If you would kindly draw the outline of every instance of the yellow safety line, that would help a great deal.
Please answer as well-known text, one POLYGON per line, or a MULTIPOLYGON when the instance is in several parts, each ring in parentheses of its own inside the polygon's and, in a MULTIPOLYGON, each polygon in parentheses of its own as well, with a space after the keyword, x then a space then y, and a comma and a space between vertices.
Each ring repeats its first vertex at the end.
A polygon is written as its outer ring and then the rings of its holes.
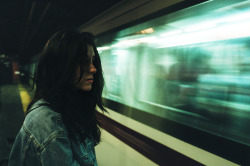
POLYGON ((29 103, 31 100, 31 98, 29 94, 25 88, 24 88, 22 84, 18 84, 18 88, 19 90, 22 103, 24 113, 25 113, 29 103))

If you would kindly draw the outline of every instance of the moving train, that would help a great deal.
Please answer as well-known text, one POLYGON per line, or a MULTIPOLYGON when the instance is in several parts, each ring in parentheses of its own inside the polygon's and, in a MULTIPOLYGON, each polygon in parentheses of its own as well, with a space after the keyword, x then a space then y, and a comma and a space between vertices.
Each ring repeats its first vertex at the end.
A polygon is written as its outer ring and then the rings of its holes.
POLYGON ((128 1, 124 0, 80 27, 79 31, 89 31, 95 34, 99 53, 101 57, 106 85, 104 90, 103 99, 110 114, 99 114, 103 125, 103 141, 107 143, 110 147, 97 147, 97 151, 105 151, 112 146, 117 148, 109 149, 107 156, 99 156, 99 165, 219 165, 250 165, 250 82, 250 0, 174 0, 168 1, 152 0, 128 1), (104 139, 108 135, 115 138, 104 139))

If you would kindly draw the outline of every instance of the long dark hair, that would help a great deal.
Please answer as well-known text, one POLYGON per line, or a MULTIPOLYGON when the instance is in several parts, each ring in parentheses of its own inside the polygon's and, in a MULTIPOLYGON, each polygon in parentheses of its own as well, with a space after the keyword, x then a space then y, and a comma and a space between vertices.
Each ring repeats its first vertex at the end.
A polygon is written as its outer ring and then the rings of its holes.
POLYGON ((49 40, 41 53, 39 62, 34 75, 33 87, 35 90, 35 95, 28 107, 26 112, 26 116, 29 112, 33 104, 40 99, 48 101, 50 107, 55 111, 60 113, 67 128, 70 135, 75 138, 73 133, 78 133, 83 140, 87 137, 92 136, 96 144, 98 144, 100 140, 99 122, 96 116, 96 104, 102 111, 106 111, 103 105, 101 97, 104 84, 103 76, 100 58, 98 52, 94 43, 94 39, 92 33, 84 32, 80 33, 75 30, 64 30, 54 34, 49 40), (95 55, 93 63, 97 71, 94 75, 94 80, 91 91, 76 90, 75 86, 80 80, 84 72, 89 68, 90 60, 87 54, 88 45, 93 46, 95 55), (78 66, 80 66, 80 77, 78 82, 74 83, 71 81, 75 79, 76 71, 78 66))

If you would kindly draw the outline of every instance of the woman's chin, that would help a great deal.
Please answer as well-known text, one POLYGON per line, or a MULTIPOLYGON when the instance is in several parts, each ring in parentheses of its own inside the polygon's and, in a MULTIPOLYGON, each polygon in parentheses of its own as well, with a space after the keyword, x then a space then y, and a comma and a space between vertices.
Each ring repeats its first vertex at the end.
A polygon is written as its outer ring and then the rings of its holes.
POLYGON ((83 91, 91 91, 92 90, 92 86, 86 86, 79 88, 83 91))

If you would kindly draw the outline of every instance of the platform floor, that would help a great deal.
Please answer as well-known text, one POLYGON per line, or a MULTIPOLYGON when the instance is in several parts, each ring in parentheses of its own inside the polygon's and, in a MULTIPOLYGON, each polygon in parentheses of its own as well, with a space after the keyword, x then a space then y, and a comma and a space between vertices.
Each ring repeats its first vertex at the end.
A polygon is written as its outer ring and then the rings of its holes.
POLYGON ((8 158, 10 151, 10 147, 6 141, 6 139, 14 139, 16 136, 23 122, 24 118, 24 114, 21 100, 18 87, 18 84, 12 84, 8 85, 1 85, 0 88, 0 161, 3 159, 8 158))

